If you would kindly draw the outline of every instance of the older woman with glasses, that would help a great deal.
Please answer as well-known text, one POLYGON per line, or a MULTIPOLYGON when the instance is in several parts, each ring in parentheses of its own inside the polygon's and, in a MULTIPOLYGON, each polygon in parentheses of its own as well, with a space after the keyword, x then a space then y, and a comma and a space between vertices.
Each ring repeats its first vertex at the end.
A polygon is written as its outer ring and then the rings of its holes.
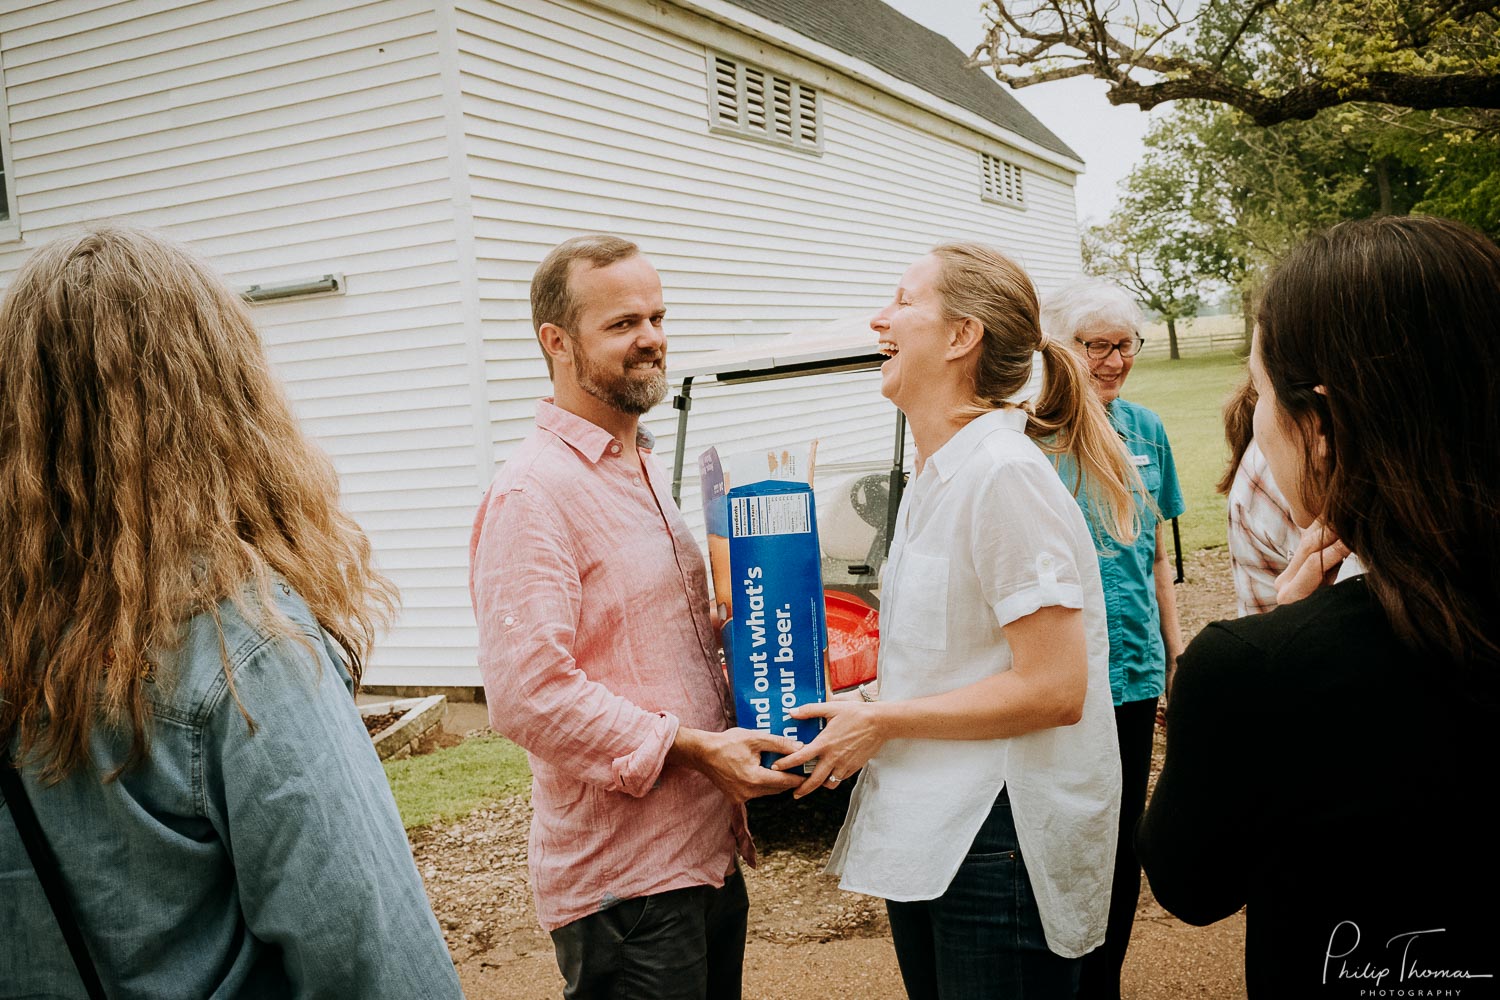
MULTIPOLYGON (((1084 958, 1079 994, 1080 998, 1119 998, 1121 974, 1140 890, 1141 870, 1131 843, 1134 827, 1144 807, 1158 701, 1167 689, 1181 641, 1168 550, 1156 519, 1176 517, 1184 508, 1170 445, 1160 418, 1149 409, 1119 397, 1144 340, 1138 334, 1142 316, 1137 304, 1117 286, 1091 278, 1070 283, 1043 300, 1042 324, 1049 337, 1074 347, 1087 364, 1092 388, 1105 407, 1110 423, 1128 448, 1146 495, 1136 497, 1141 510, 1141 531, 1131 543, 1120 543, 1106 531, 1110 518, 1091 501, 1094 490, 1073 489, 1095 538, 1107 612, 1110 680, 1123 781, 1120 824, 1105 944, 1084 958)), ((1055 455, 1054 460, 1066 485, 1076 488, 1081 472, 1068 455, 1055 455)))

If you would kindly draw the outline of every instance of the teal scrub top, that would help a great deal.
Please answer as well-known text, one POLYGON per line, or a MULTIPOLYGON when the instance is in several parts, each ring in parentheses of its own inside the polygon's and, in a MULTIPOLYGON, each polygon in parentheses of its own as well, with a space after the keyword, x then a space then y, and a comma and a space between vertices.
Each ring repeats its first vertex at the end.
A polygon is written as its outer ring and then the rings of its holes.
MULTIPOLYGON (((1115 705, 1159 697, 1165 689, 1165 655, 1153 573, 1159 520, 1148 514, 1133 545, 1123 548, 1102 528, 1105 522, 1081 488, 1076 497, 1095 538, 1108 619, 1111 691, 1115 705)), ((1119 397, 1106 408, 1111 423, 1122 438, 1162 521, 1179 516, 1185 508, 1169 442, 1160 418, 1153 411, 1119 397)), ((1065 484, 1072 488, 1077 474, 1071 456, 1052 456, 1065 484)))

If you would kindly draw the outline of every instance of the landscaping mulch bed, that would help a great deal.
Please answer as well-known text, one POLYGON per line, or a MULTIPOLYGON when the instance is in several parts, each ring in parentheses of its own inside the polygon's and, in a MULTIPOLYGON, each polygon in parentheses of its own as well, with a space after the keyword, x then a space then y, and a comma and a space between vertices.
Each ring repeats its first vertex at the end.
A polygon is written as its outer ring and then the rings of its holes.
POLYGON ((400 719, 403 713, 399 712, 388 712, 371 715, 363 715, 363 720, 368 733, 372 738, 380 733, 400 719))
MULTIPOLYGON (((409 756, 418 756, 461 744, 465 740, 465 735, 448 732, 440 726, 436 726, 421 737, 413 746, 409 756)), ((391 712, 372 715, 366 715, 362 717, 368 734, 372 739, 399 720, 404 713, 400 712, 391 712)))
POLYGON ((466 736, 449 732, 440 726, 436 726, 420 738, 418 742, 414 745, 409 756, 419 756, 458 745, 464 742, 466 736))

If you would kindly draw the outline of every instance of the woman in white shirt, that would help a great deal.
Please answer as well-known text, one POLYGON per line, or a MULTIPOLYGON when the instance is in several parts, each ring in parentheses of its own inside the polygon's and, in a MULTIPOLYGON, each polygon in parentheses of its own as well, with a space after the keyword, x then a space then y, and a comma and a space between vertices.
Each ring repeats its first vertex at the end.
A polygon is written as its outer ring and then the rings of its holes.
POLYGON ((819 762, 797 795, 863 771, 830 863, 845 889, 885 897, 906 990, 913 998, 1072 997, 1080 957, 1103 942, 1118 818, 1120 778, 1109 683, 1106 615, 1093 539, 1076 502, 1043 453, 1043 447, 1073 454, 1122 542, 1133 538, 1139 516, 1127 481, 1136 475, 1072 351, 1043 337, 1035 291, 1021 267, 986 245, 942 244, 906 270, 894 299, 871 323, 889 360, 882 367, 882 391, 908 418, 920 460, 901 509, 884 580, 879 701, 812 704, 794 713, 828 720, 821 737, 776 766, 819 762))

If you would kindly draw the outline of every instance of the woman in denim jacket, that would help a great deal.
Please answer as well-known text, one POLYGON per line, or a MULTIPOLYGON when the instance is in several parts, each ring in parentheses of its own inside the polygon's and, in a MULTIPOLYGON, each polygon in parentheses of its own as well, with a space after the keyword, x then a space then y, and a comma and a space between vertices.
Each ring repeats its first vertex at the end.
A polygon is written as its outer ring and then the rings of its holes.
MULTIPOLYGON (((19 271, 0 308, 0 525, 0 739, 8 743, 105 990, 110 997, 459 997, 457 977, 425 895, 379 762, 351 695, 377 631, 395 608, 395 588, 372 568, 369 542, 338 502, 338 482, 329 462, 299 431, 244 306, 214 271, 179 247, 142 232, 107 227, 46 245, 19 271)), ((0 997, 79 996, 83 985, 5 803, 0 822, 0 997)))

